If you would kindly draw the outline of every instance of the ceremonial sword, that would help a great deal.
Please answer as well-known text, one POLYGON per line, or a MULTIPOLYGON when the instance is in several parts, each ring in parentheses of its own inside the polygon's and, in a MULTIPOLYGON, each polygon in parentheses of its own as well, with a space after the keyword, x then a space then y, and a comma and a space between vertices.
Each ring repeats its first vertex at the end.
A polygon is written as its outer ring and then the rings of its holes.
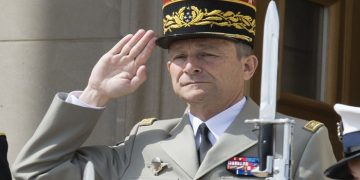
MULTIPOLYGON (((265 18, 263 39, 262 60, 261 92, 260 103, 259 119, 268 120, 274 120, 276 113, 277 87, 277 80, 278 58, 279 27, 279 18, 275 2, 272 0, 268 5, 265 18)), ((258 146, 260 165, 258 170, 262 171, 266 170, 267 157, 273 155, 273 124, 259 124, 259 146, 258 146)))
POLYGON ((275 1, 271 0, 268 5, 265 18, 263 42, 262 59, 261 93, 260 102, 259 119, 249 120, 244 121, 247 123, 256 123, 259 128, 258 148, 259 166, 252 171, 255 176, 262 177, 267 177, 268 180, 274 179, 279 180, 291 179, 291 151, 293 128, 294 121, 289 119, 276 119, 277 82, 278 56, 279 32, 279 17, 275 1), (280 124, 284 126, 283 146, 282 155, 278 157, 274 157, 274 124, 280 124))

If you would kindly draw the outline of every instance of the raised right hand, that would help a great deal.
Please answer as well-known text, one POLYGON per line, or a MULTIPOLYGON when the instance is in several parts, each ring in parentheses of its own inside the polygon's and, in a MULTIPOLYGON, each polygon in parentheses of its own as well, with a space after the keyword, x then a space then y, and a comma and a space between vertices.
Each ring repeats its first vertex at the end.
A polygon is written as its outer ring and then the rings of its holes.
POLYGON ((121 39, 110 51, 103 55, 94 67, 90 76, 87 86, 79 98, 81 100, 87 104, 100 107, 106 105, 109 100, 132 93, 146 80, 146 67, 145 65, 153 50, 155 45, 155 33, 151 30, 146 31, 141 29, 134 35, 130 34, 121 39))

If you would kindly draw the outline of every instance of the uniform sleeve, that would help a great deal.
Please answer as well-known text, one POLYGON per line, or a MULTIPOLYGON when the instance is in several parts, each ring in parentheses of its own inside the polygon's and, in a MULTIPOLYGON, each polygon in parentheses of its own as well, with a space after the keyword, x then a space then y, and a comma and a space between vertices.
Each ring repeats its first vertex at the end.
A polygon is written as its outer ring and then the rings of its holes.
POLYGON ((13 174, 16 179, 82 179, 84 168, 87 162, 91 161, 94 165, 95 172, 97 179, 114 179, 119 177, 126 167, 127 161, 126 157, 127 147, 132 147, 127 145, 132 138, 131 136, 123 143, 115 147, 100 146, 86 147, 80 148, 92 131, 98 119, 101 114, 102 110, 81 107, 64 102, 66 98, 66 94, 57 94, 50 107, 36 131, 20 152, 13 165, 13 174))
POLYGON ((330 166, 336 162, 336 160, 332 148, 329 138, 327 129, 326 127, 322 127, 314 133, 311 137, 306 145, 300 160, 299 165, 295 173, 295 179, 300 180, 318 180, 327 179, 323 173, 325 169, 326 169, 330 166))

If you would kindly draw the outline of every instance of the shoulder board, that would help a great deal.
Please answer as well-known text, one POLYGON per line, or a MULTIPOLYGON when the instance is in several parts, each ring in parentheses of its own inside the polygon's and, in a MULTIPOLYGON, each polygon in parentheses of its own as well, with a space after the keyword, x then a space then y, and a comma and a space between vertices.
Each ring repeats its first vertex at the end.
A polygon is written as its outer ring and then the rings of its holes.
POLYGON ((139 125, 142 126, 148 126, 154 124, 152 123, 158 119, 156 118, 147 118, 143 119, 142 121, 140 121, 139 125))
POLYGON ((5 136, 7 134, 0 132, 0 136, 5 136))
POLYGON ((308 122, 304 125, 304 126, 303 128, 309 131, 314 133, 315 132, 321 127, 325 125, 324 124, 318 121, 312 120, 308 122))

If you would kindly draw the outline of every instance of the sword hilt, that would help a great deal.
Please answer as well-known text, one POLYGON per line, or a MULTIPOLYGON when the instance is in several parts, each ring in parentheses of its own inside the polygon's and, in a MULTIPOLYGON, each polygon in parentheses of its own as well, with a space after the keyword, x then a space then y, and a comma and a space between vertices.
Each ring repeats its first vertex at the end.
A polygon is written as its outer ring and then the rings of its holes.
POLYGON ((259 144, 258 148, 259 156, 259 170, 262 171, 266 170, 267 162, 267 157, 269 156, 273 156, 273 125, 271 124, 260 124, 259 128, 259 144))

